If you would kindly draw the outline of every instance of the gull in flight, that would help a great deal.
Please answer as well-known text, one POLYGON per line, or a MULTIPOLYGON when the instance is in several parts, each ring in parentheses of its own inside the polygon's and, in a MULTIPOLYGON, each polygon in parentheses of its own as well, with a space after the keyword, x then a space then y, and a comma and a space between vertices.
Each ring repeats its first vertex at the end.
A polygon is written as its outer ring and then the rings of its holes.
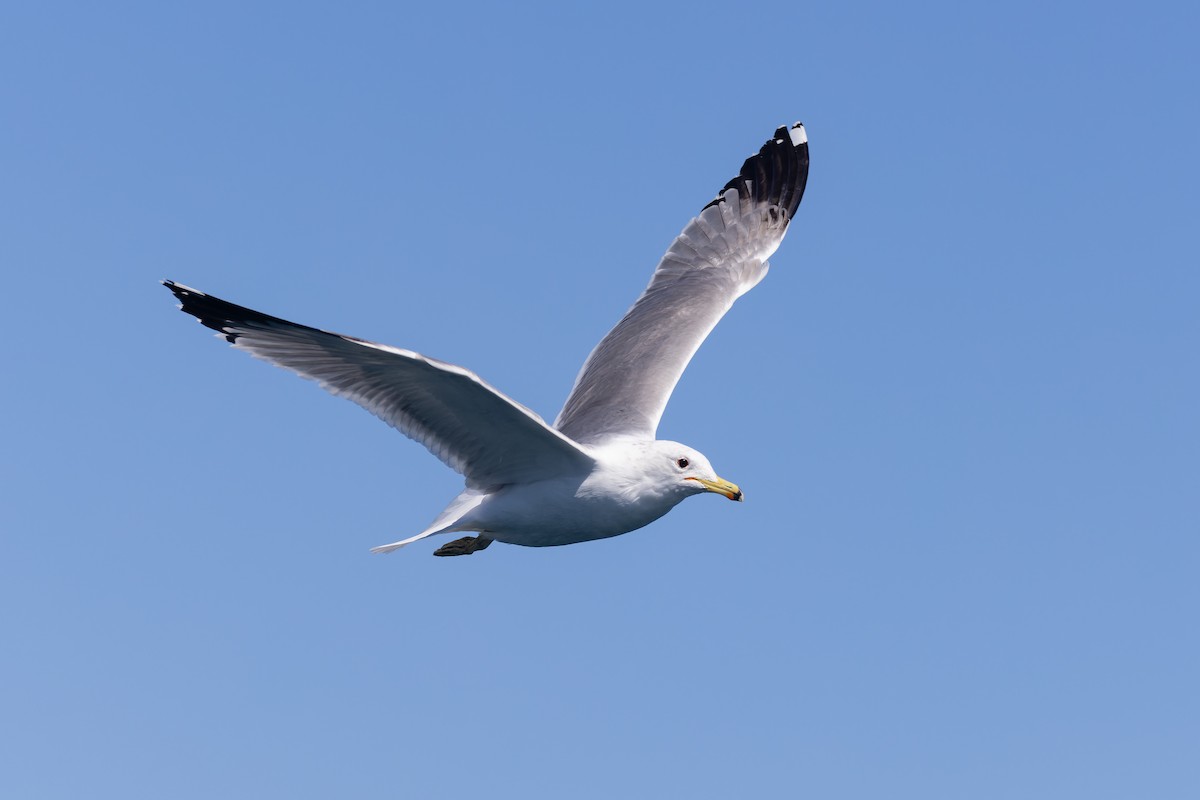
POLYGON ((489 385, 471 371, 406 350, 300 325, 234 304, 171 281, 164 282, 189 313, 240 350, 318 382, 324 389, 357 403, 424 447, 465 478, 465 488, 423 532, 371 551, 387 553, 435 534, 472 532, 435 550, 437 556, 469 555, 497 541, 524 546, 565 545, 624 534, 652 523, 688 496, 711 492, 739 502, 744 497, 738 486, 717 476, 705 455, 680 443, 656 439, 656 430, 671 393, 696 350, 736 299, 761 281, 803 196, 810 163, 804 126, 781 127, 682 231, 661 259, 644 293, 588 356, 554 425, 489 385))

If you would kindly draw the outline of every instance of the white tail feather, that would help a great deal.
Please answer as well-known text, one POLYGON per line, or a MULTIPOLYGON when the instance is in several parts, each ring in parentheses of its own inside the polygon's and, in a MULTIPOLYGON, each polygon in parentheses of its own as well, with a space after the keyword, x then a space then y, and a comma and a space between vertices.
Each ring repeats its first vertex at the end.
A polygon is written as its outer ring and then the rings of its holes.
POLYGON ((403 540, 388 544, 371 548, 370 553, 388 553, 399 549, 407 545, 432 535, 439 531, 433 530, 418 534, 403 540))
POLYGON ((388 553, 399 549, 407 545, 436 534, 472 529, 465 527, 459 527, 458 523, 462 520, 463 516, 479 505, 487 494, 475 490, 467 489, 454 498, 427 529, 413 536, 403 540, 388 544, 371 548, 370 553, 388 553))

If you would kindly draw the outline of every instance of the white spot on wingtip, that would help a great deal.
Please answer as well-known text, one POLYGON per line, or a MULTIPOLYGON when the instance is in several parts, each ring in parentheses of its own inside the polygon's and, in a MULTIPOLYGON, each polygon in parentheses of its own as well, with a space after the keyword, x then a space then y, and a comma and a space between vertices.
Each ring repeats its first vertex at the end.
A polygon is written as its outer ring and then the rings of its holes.
POLYGON ((174 291, 178 290, 186 293, 198 296, 207 296, 202 292, 177 282, 172 281, 170 282, 164 281, 162 285, 166 285, 174 291))
POLYGON ((807 143, 807 135, 802 123, 796 123, 789 131, 793 146, 798 146, 807 143))

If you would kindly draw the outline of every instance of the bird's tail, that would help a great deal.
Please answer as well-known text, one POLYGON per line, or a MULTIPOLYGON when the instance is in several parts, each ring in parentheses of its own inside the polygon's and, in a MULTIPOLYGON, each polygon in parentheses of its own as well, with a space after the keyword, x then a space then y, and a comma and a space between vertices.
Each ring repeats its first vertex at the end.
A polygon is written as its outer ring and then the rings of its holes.
POLYGON ((477 491, 467 489, 454 498, 429 527, 414 536, 392 543, 371 548, 371 553, 389 553, 412 543, 436 534, 459 531, 472 530, 468 527, 460 527, 460 523, 467 514, 482 502, 487 494, 477 491))
POLYGON ((388 544, 371 548, 370 553, 388 553, 399 549, 409 544, 440 532, 440 530, 435 529, 428 530, 403 540, 388 544))

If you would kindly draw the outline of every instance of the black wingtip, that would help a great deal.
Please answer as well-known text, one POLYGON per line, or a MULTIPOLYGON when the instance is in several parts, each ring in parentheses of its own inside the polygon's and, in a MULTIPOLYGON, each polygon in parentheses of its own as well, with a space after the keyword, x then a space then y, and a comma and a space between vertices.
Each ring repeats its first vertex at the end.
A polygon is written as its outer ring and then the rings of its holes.
POLYGON ((723 201, 725 192, 732 189, 738 191, 740 199, 777 206, 786 211, 788 220, 793 217, 800 204, 806 185, 809 167, 807 134, 802 123, 797 122, 790 126, 779 126, 772 138, 763 145, 759 152, 746 160, 738 176, 729 181, 714 200, 707 204, 705 209, 723 201))
POLYGON ((239 336, 244 334, 246 328, 266 328, 281 324, 286 326, 305 327, 241 306, 223 300, 170 280, 165 280, 161 283, 168 288, 181 303, 181 310, 195 317, 202 325, 218 332, 231 344, 235 344, 239 336))
POLYGON ((204 293, 184 285, 171 280, 164 280, 160 283, 167 287, 174 295, 179 300, 186 305, 195 297, 208 297, 204 293))

